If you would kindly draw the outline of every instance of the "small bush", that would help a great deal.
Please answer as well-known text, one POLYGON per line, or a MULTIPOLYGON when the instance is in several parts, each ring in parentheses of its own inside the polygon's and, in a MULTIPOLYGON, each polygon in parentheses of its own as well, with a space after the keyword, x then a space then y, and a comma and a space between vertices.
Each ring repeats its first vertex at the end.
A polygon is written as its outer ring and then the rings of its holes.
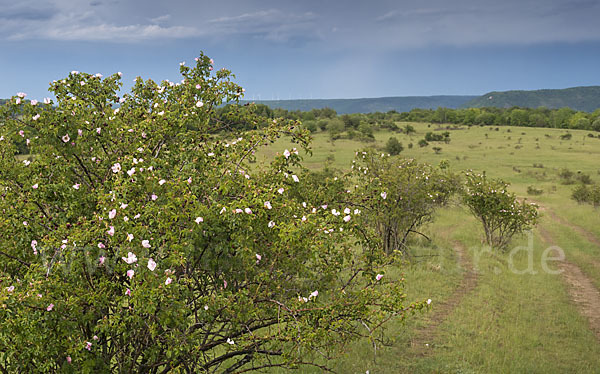
POLYGON ((422 140, 419 140, 418 144, 421 148, 424 147, 428 146, 430 144, 424 139, 420 139, 422 140))
POLYGON ((393 156, 396 155, 400 154, 403 150, 404 149, 402 143, 398 141, 398 139, 394 137, 390 137, 387 142, 385 148, 386 152, 393 156))
POLYGON ((536 205, 525 202, 520 202, 514 194, 507 191, 508 184, 499 179, 489 179, 483 174, 466 173, 466 183, 463 195, 463 202, 481 222, 484 228, 486 242, 493 248, 505 250, 513 236, 532 228, 537 222, 538 214, 536 205))
POLYGON ((578 185, 572 192, 572 196, 571 194, 572 199, 576 201, 577 203, 582 204, 588 202, 590 195, 590 189, 585 185, 578 185))
POLYGON ((565 168, 560 171, 558 175, 561 181, 561 184, 569 185, 574 183, 573 178, 575 174, 571 171, 565 168))
POLYGON ((593 182, 589 174, 585 174, 580 172, 578 172, 575 178, 577 181, 585 185, 589 185, 593 183, 593 182))
POLYGON ((572 138, 572 134, 571 133, 567 133, 560 136, 561 141, 562 140, 570 140, 572 138))
POLYGON ((542 189, 537 189, 536 187, 532 186, 528 186, 527 188, 527 192, 529 195, 533 195, 535 196, 540 195, 544 192, 543 191, 542 189))

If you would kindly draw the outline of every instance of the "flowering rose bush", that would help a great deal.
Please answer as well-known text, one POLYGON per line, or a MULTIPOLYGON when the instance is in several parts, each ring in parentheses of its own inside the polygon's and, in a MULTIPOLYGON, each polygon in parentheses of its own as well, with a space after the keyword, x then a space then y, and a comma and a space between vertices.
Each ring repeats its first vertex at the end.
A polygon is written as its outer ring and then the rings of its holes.
POLYGON ((352 168, 352 174, 357 182, 356 189, 357 199, 364 208, 365 213, 363 217, 365 227, 371 228, 382 243, 383 248, 386 253, 391 253, 395 251, 405 252, 407 239, 411 233, 421 234, 417 231, 424 224, 432 221, 435 209, 446 204, 459 188, 459 180, 457 176, 446 170, 417 162, 413 159, 401 159, 393 158, 388 155, 370 151, 357 152, 352 168))
POLYGON ((484 174, 468 172, 466 176, 465 188, 463 192, 463 203, 467 206, 474 216, 481 221, 484 229, 486 243, 493 248, 505 250, 513 236, 530 229, 536 224, 538 217, 537 206, 517 199, 514 193, 508 192, 508 184, 499 179, 490 179, 484 174))
MULTIPOLYGON (((231 81, 229 70, 215 70, 209 58, 201 54, 192 68, 181 64, 181 83, 137 79, 130 93, 119 94, 121 74, 105 77, 72 71, 67 78, 50 84, 57 101, 27 102, 23 93, 13 97, 0 111, 0 369, 13 372, 239 372, 274 366, 289 367, 313 363, 315 351, 329 357, 357 336, 373 334, 389 319, 423 307, 426 303, 405 304, 401 283, 382 277, 385 261, 375 242, 357 234, 360 213, 324 200, 333 192, 301 167, 299 149, 282 150, 269 164, 252 164, 255 150, 288 134, 300 150, 306 149, 309 137, 292 122, 274 121, 254 132, 216 136, 222 124, 212 118, 216 105, 238 100, 243 90, 231 81), (30 156, 23 162, 14 156, 23 141, 30 156)), ((260 120, 249 111, 238 111, 247 123, 260 120)), ((342 185, 332 179, 331 186, 342 190, 342 185)))

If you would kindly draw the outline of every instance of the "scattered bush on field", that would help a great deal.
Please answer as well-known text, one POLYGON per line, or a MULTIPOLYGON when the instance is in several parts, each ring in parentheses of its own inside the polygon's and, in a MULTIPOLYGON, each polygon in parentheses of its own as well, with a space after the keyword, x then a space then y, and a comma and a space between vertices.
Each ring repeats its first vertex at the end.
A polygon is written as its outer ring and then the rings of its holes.
POLYGON ((479 174, 467 171, 465 187, 463 194, 463 202, 470 210, 475 217, 479 219, 483 226, 487 244, 494 248, 501 250, 506 250, 509 243, 514 236, 532 228, 537 222, 538 214, 536 205, 527 203, 526 201, 520 202, 515 195, 507 190, 509 185, 500 179, 487 178, 485 174, 479 174))
POLYGON ((448 171, 425 164, 421 164, 412 159, 402 159, 392 158, 368 149, 368 151, 358 152, 352 166, 352 174, 357 182, 357 194, 360 198, 357 204, 364 207, 364 213, 361 217, 362 224, 374 231, 380 239, 385 252, 389 254, 399 251, 404 253, 406 249, 405 245, 409 234, 418 232, 421 226, 426 223, 432 221, 435 210, 446 203, 459 187, 459 178, 448 171))

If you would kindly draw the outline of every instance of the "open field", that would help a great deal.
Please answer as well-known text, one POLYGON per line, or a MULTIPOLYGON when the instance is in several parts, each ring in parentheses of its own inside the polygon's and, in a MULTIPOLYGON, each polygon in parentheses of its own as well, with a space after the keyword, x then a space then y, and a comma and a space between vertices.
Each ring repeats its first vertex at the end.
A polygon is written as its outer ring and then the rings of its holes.
MULTIPOLYGON (((426 132, 437 130, 437 125, 412 123, 418 133, 410 135, 377 132, 373 144, 344 139, 331 143, 327 133, 314 133, 313 156, 304 158, 308 167, 317 169, 327 164, 342 170, 348 169, 355 151, 366 146, 382 147, 390 136, 396 136, 405 147, 400 157, 413 157, 420 161, 436 164, 447 159, 454 171, 472 169, 510 182, 512 192, 541 204, 542 218, 532 234, 513 241, 510 248, 522 246, 522 250, 505 253, 491 253, 481 244, 482 228, 464 208, 452 205, 439 212, 434 223, 424 230, 433 239, 432 244, 422 240, 414 242, 411 262, 399 269, 397 276, 405 276, 409 299, 433 298, 432 311, 411 318, 404 324, 391 324, 387 332, 391 339, 389 346, 375 348, 367 342, 354 345, 333 366, 341 373, 451 372, 456 373, 529 373, 600 372, 600 215, 600 211, 588 205, 579 205, 569 198, 574 185, 563 185, 558 175, 563 168, 590 175, 593 181, 600 184, 600 139, 588 137, 588 131, 571 131, 571 140, 560 140, 567 130, 514 127, 476 127, 451 130, 451 142, 420 147, 416 144, 426 132), (565 261, 548 261, 546 267, 542 262, 543 255, 554 256, 555 250, 545 251, 552 246, 559 246, 565 253, 565 261), (543 190, 541 195, 527 196, 528 185, 543 190), (440 154, 433 152, 432 146, 442 147, 440 154)), ((291 146, 281 139, 268 150, 275 153, 291 146)))

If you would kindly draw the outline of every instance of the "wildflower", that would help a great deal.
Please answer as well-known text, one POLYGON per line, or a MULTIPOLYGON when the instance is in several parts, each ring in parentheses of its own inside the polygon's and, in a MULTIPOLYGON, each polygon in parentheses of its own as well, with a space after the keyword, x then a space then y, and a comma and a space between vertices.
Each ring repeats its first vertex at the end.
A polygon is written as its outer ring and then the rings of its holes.
POLYGON ((275 222, 274 221, 270 221, 268 224, 269 229, 270 228, 273 228, 275 226, 275 222))
POLYGON ((272 206, 270 202, 268 201, 267 200, 264 204, 265 207, 270 210, 271 208, 272 210, 272 206))
POLYGON ((109 213, 109 219, 111 219, 115 218, 116 214, 117 214, 116 209, 112 209, 109 213))
POLYGON ((172 279, 170 277, 167 277, 166 281, 165 279, 165 285, 170 285, 168 284, 172 283, 172 279))
POLYGON ((384 274, 377 274, 376 276, 376 280, 378 281, 382 279, 383 275, 384 274))
POLYGON ((113 173, 117 173, 121 170, 121 166, 120 163, 115 163, 111 168, 113 172, 113 173))
POLYGON ((127 234, 127 239, 130 243, 133 239, 134 237, 132 234, 128 233, 127 234))
POLYGON ((202 101, 198 101, 196 104, 196 107, 200 108, 204 105, 202 101))
POLYGON ((63 142, 67 143, 68 142, 70 141, 70 138, 68 134, 65 134, 62 138, 63 142))
POLYGON ((348 215, 343 218, 343 219, 345 222, 349 222, 351 218, 351 217, 352 216, 348 215))
POLYGON ((291 154, 286 148, 283 153, 283 154, 287 160, 288 157, 289 159, 289 157, 291 154))
POLYGON ((152 246, 150 245, 148 240, 142 240, 142 246, 145 248, 149 248, 152 246))
POLYGON ((126 259, 126 257, 122 257, 123 261, 124 261, 128 264, 131 264, 136 262, 137 261, 137 257, 134 253, 130 252, 128 252, 128 255, 126 259))
POLYGON ((41 117, 40 114, 37 114, 33 116, 32 119, 32 120, 36 121, 37 120, 41 117))
POLYGON ((78 182, 76 185, 75 183, 72 187, 76 190, 78 190, 80 188, 80 184, 78 182))
POLYGON ((294 182, 299 182, 299 178, 295 175, 292 175, 292 180, 293 178, 294 182))
POLYGON ((154 271, 157 265, 155 261, 151 258, 150 259, 149 257, 147 266, 150 271, 154 271))
POLYGON ((387 196, 387 193, 386 192, 382 192, 381 195, 381 197, 385 200, 387 196))
POLYGON ((48 311, 52 311, 54 307, 54 303, 53 305, 52 303, 48 305, 46 309, 48 311))
POLYGON ((233 345, 236 343, 231 339, 229 338, 228 337, 226 342, 231 345, 233 345))
POLYGON ((158 185, 162 185, 167 182, 163 179, 161 179, 158 183, 160 184, 158 185))
POLYGON ((134 275, 135 271, 134 273, 134 270, 128 270, 126 274, 127 274, 127 276, 131 279, 134 275))
POLYGON ((280 194, 283 194, 284 192, 284 188, 280 188, 276 191, 280 194))
POLYGON ((198 224, 202 222, 203 222, 203 218, 201 217, 197 217, 195 220, 196 223, 198 224))
POLYGON ((110 226, 108 232, 107 230, 107 234, 111 235, 109 236, 114 236, 115 230, 113 226, 110 226))

